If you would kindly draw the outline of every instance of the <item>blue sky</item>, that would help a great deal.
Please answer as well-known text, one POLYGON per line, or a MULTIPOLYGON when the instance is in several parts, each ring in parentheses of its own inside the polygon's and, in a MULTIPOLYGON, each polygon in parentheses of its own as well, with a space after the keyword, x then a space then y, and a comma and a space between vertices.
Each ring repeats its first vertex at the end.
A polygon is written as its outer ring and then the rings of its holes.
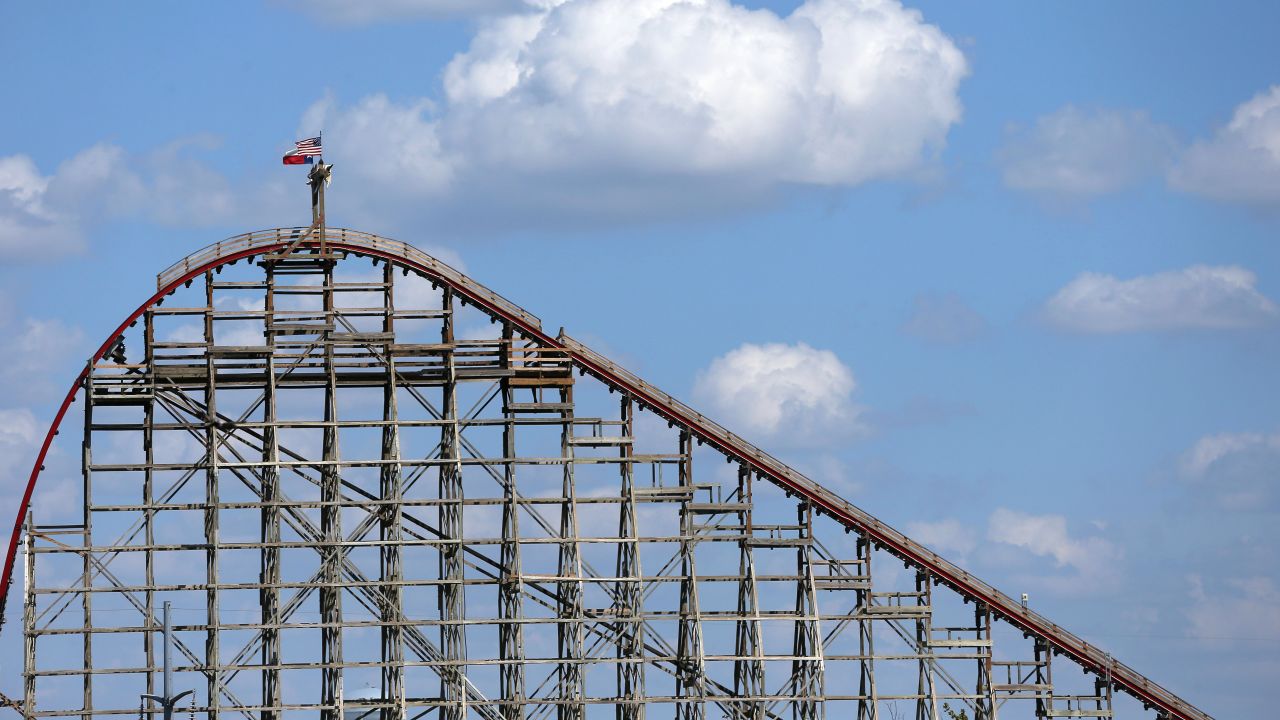
MULTIPOLYGON (((716 417, 1011 593, 1030 591, 1035 605, 1219 717, 1263 716, 1266 680, 1280 676, 1280 378, 1280 82, 1275 3, 1029 3, 725 2, 487 2, 478 14, 446 0, 369 1, 358 18, 334 2, 43 5, 0 1, 0 61, 7 68, 0 125, 0 317, 12 370, 0 370, 0 507, 11 507, 52 407, 90 347, 150 293, 156 271, 228 234, 308 220, 302 170, 278 165, 291 140, 323 130, 334 174, 329 222, 400 238, 464 264, 469 274, 716 417)), ((0 641, 6 668, 20 660, 15 626, 0 641)))

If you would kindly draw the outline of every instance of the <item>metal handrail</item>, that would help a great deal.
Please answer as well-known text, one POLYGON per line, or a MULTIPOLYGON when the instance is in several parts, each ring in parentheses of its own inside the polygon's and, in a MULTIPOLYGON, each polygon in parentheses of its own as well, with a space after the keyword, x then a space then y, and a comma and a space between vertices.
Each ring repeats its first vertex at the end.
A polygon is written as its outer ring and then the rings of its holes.
POLYGON ((728 452, 746 460, 808 498, 847 518, 901 558, 942 578, 962 593, 986 603, 1001 615, 1073 656, 1096 672, 1162 703, 1189 719, 1212 720, 1210 716, 1113 657, 1108 653, 1066 630, 886 524, 665 392, 563 333, 556 339, 587 365, 603 369, 668 414, 713 438, 728 452))
MULTIPOLYGON (((528 311, 468 277, 454 268, 407 243, 345 228, 326 228, 324 239, 329 247, 340 250, 366 250, 407 260, 499 310, 518 318, 536 329, 541 329, 541 320, 528 311)), ((218 259, 257 249, 265 251, 288 244, 310 229, 304 226, 256 231, 232 237, 210 245, 189 255, 157 275, 157 289, 163 289, 189 274, 193 269, 203 267, 218 259)), ((306 247, 320 246, 321 238, 315 236, 301 243, 306 247)))

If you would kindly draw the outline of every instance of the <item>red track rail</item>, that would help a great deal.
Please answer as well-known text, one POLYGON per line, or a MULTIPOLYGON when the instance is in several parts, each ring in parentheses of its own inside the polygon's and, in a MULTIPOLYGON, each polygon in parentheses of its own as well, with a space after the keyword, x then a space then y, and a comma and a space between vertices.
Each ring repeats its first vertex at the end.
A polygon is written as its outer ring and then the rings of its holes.
MULTIPOLYGON (((388 260, 450 286, 457 294, 494 316, 510 322, 527 336, 547 345, 566 350, 581 370, 636 398, 641 404, 787 491, 812 503, 817 510, 868 536, 876 545, 929 574, 968 599, 986 604, 994 613, 1030 635, 1043 639, 1057 652, 1066 655, 1089 672, 1111 679, 1114 686, 1171 718, 1187 720, 1214 720, 1211 716, 1092 645, 1033 611, 801 474, 667 394, 567 336, 552 337, 544 333, 537 317, 446 265, 404 243, 350 230, 331 228, 326 233, 328 249, 388 260)), ((94 353, 90 364, 98 362, 120 335, 155 304, 187 282, 208 271, 247 258, 283 249, 307 228, 288 228, 245 234, 200 250, 158 275, 158 291, 129 316, 94 353)), ((35 461, 16 516, 0 582, 0 608, 7 598, 25 515, 51 443, 90 369, 88 364, 73 383, 56 414, 35 461)), ((319 244, 319 240, 303 242, 306 247, 319 244)))

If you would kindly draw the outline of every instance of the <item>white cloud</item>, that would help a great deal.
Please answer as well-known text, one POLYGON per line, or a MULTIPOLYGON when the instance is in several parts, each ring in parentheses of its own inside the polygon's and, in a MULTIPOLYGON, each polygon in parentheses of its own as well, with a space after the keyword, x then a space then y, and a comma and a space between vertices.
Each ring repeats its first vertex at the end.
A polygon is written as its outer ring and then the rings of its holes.
POLYGON ((902 328, 905 333, 927 341, 943 344, 954 344, 969 341, 981 335, 986 329, 986 320, 957 294, 951 292, 942 294, 919 294, 914 298, 912 314, 902 328))
POLYGON ((54 259, 84 248, 83 232, 94 223, 121 218, 142 218, 168 226, 202 226, 260 221, 268 217, 274 225, 283 206, 279 182, 236 190, 227 177, 200 160, 200 155, 218 148, 217 138, 201 135, 180 139, 144 153, 130 153, 111 143, 98 143, 83 150, 59 165, 51 176, 44 176, 29 157, 22 155, 0 157, 0 259, 54 259))
POLYGON ((1280 201, 1280 84, 1261 92, 1236 108, 1230 121, 1211 137, 1180 149, 1172 131, 1139 111, 1097 110, 1085 111, 1070 105, 1038 119, 1032 128, 1012 128, 997 156, 1007 187, 1037 194, 1049 202, 1070 204, 1134 186, 1148 177, 1163 173, 1172 188, 1218 200, 1274 209, 1280 201))
POLYGON ((436 124, 431 118, 434 105, 425 99, 406 105, 395 105, 385 95, 373 95, 350 108, 339 109, 331 96, 308 108, 303 117, 302 128, 323 128, 326 134, 329 159, 364 183, 383 186, 398 196, 425 197, 439 194, 449 185, 453 172, 441 149, 436 124))
POLYGON ((1007 187, 1037 194, 1048 200, 1074 202, 1125 189, 1164 170, 1173 155, 1176 143, 1170 129, 1152 122, 1143 112, 1099 109, 1088 112, 1069 105, 1053 113, 1040 117, 1032 128, 1012 128, 997 156, 1007 187))
POLYGON ((1158 273, 1125 280, 1099 273, 1083 273, 1057 292, 1044 306, 1044 316, 1050 323, 1067 330, 1090 333, 1108 333, 1199 328, 1222 329, 1251 327, 1274 320, 1280 312, 1275 303, 1257 291, 1255 274, 1241 267, 1197 265, 1181 270, 1158 273))
POLYGON ((469 50, 446 68, 445 87, 454 111, 470 121, 452 130, 479 130, 471 147, 490 149, 496 160, 520 167, 555 170, 610 161, 635 170, 699 172, 767 171, 781 181, 851 183, 915 168, 926 145, 940 145, 961 111, 954 89, 965 71, 964 59, 944 35, 895 2, 807 2, 785 20, 767 11, 751 11, 721 0, 678 2, 671 0, 582 0, 564 3, 544 14, 504 19, 483 29, 469 50))
POLYGON ((374 206, 387 195, 417 194, 418 201, 492 217, 500 205, 511 214, 609 218, 695 211, 708 205, 743 204, 785 184, 853 185, 874 179, 909 176, 930 163, 962 113, 957 87, 967 70, 964 56, 942 32, 894 0, 810 0, 786 17, 717 0, 571 0, 544 9, 485 20, 467 51, 455 57, 444 72, 445 106, 436 109, 423 99, 394 102, 378 94, 345 108, 326 98, 304 114, 304 133, 323 126, 332 143, 331 160, 365 180, 364 202, 374 206), (408 159, 386 151, 408 148, 408 159))
POLYGON ((1280 201, 1280 85, 1272 87, 1237 107, 1230 122, 1218 130, 1214 138, 1195 143, 1183 155, 1170 173, 1169 180, 1174 188, 1219 200, 1275 208, 1280 201))
POLYGON ((25 257, 54 257, 80 249, 82 243, 74 219, 49 207, 46 199, 50 178, 42 175, 30 157, 23 155, 0 157, 0 257, 12 258, 25 257))
POLYGON ((861 431, 862 408, 854 403, 852 397, 857 386, 852 372, 832 351, 815 349, 804 343, 792 345, 776 343, 757 345, 747 343, 717 358, 696 379, 693 396, 707 405, 710 414, 729 428, 742 433, 749 439, 761 438, 810 447, 834 444, 861 431))
POLYGON ((107 143, 98 143, 83 150, 59 165, 50 180, 48 199, 51 204, 81 220, 132 214, 144 203, 149 191, 123 148, 107 143))
POLYGON ((1186 613, 1194 636, 1208 641, 1261 639, 1280 640, 1280 590, 1273 579, 1261 576, 1228 579, 1219 591, 1206 590, 1202 577, 1193 575, 1188 578, 1192 603, 1186 613))
POLYGON ((481 15, 518 11, 528 5, 520 0, 362 0, 355 2, 348 0, 276 0, 279 4, 311 15, 327 23, 338 25, 363 25, 380 22, 481 15))
POLYGON ((1280 496, 1280 433, 1221 433, 1202 437, 1182 458, 1180 464, 1183 478, 1190 482, 1197 491, 1207 493, 1218 506, 1230 510, 1265 510, 1274 506, 1275 499, 1280 496))
POLYGON ((1280 451, 1280 434, 1270 435, 1259 433, 1222 433, 1201 438, 1184 457, 1182 463, 1183 468, 1187 473, 1199 476, 1205 473, 1216 464, 1233 455, 1253 449, 1272 449, 1280 451))
POLYGON ((998 507, 989 517, 987 537, 990 541, 1019 547, 1041 557, 1051 557, 1059 568, 1069 568, 1075 571, 1080 579, 1095 583, 1106 583, 1116 580, 1121 553, 1111 542, 1099 537, 1074 538, 1070 535, 1065 517, 1061 515, 1034 515, 998 507))
POLYGON ((907 524, 907 535, 941 553, 955 553, 960 556, 967 555, 977 548, 978 540, 976 532, 970 527, 953 518, 934 522, 913 522, 907 524))

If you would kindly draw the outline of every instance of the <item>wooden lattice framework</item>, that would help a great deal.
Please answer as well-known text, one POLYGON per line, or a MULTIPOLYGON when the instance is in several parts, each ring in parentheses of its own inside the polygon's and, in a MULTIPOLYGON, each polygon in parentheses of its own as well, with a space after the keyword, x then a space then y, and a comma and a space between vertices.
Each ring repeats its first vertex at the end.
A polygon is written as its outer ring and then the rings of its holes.
POLYGON ((197 689, 193 713, 267 719, 302 716, 514 720, 652 717, 930 719, 962 711, 969 717, 1113 717, 1122 692, 1163 717, 1208 718, 1204 713, 567 336, 548 336, 536 317, 411 246, 353 231, 324 227, 322 187, 313 226, 251 233, 200 251, 160 275, 157 293, 95 354, 62 410, 79 397, 83 432, 75 519, 41 523, 44 507, 23 516, 25 666, 18 709, 28 718, 134 715, 139 694, 157 691, 159 605, 175 605, 179 678, 197 689))

